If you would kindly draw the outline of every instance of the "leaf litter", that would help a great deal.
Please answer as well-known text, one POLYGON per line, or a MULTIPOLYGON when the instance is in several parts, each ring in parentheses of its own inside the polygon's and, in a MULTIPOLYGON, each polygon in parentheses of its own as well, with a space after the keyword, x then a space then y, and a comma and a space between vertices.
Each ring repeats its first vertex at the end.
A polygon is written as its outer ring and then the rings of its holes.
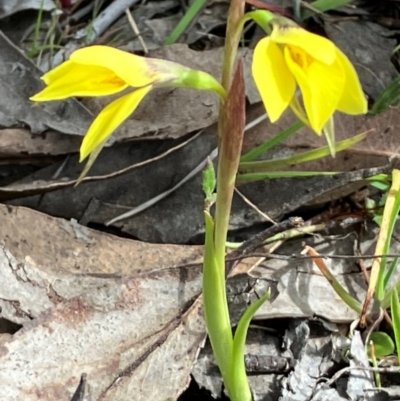
MULTIPOLYGON (((125 400, 127 394, 135 394, 135 399, 176 399, 188 385, 192 374, 197 382, 217 396, 221 394, 221 383, 207 345, 197 358, 206 336, 201 309, 200 289, 202 248, 195 245, 169 245, 201 242, 203 232, 201 183, 199 175, 154 207, 131 219, 117 223, 111 228, 127 239, 90 229, 87 225, 103 229, 108 220, 171 187, 215 148, 216 99, 202 94, 165 90, 151 96, 115 135, 117 144, 104 151, 91 171, 95 178, 77 188, 72 188, 81 168, 74 154, 93 116, 105 103, 92 100, 59 102, 34 108, 26 98, 40 88, 40 71, 2 34, 0 40, 3 69, 2 85, 4 92, 0 98, 1 154, 7 166, 14 158, 20 163, 33 163, 45 167, 0 189, 0 198, 10 203, 0 208, 2 214, 0 264, 3 285, 0 290, 1 318, 23 327, 5 339, 0 348, 3 388, 0 393, 6 400, 75 399, 75 393, 83 400, 125 400), (187 134, 205 127, 205 133, 186 143, 187 134), (131 167, 147 160, 152 162, 139 168, 131 167), (185 146, 164 155, 178 143, 185 146), (11 204, 28 206, 45 214, 11 204), (10 92, 17 95, 11 103, 10 92)), ((270 286, 274 291, 273 300, 258 311, 255 329, 249 334, 248 355, 258 354, 255 362, 268 361, 267 376, 253 371, 250 377, 255 400, 281 398, 285 400, 372 399, 359 391, 366 379, 368 389, 372 384, 370 377, 353 374, 329 388, 320 384, 318 380, 348 362, 338 344, 342 328, 357 317, 337 296, 309 260, 269 258, 261 263, 255 257, 240 262, 241 273, 228 281, 232 317, 235 322, 249 303, 270 286), (286 366, 285 371, 272 371, 278 365, 286 366)), ((249 200, 278 221, 306 204, 320 204, 316 195, 330 195, 329 201, 338 200, 355 189, 348 184, 365 185, 364 179, 380 171, 390 171, 387 157, 398 153, 398 111, 392 108, 378 116, 352 119, 339 115, 336 122, 338 140, 371 128, 375 129, 364 142, 330 160, 306 166, 310 170, 340 169, 347 172, 339 176, 277 180, 243 185, 239 188, 249 200)), ((164 2, 162 16, 155 14, 155 1, 132 7, 131 11, 154 56, 182 62, 219 76, 220 49, 196 51, 192 48, 222 43, 214 32, 221 27, 223 3, 213 2, 181 40, 184 44, 160 48, 165 33, 178 18, 175 13, 178 2, 164 2)), ((374 24, 357 21, 340 21, 335 24, 325 18, 325 30, 355 61, 368 94, 373 99, 397 73, 388 59, 394 44, 387 29, 374 24), (369 37, 361 44, 357 42, 366 29, 369 37), (371 49, 379 48, 380 56, 371 49), (353 55, 355 46, 361 51, 353 55)), ((369 227, 361 240, 355 229, 347 230, 340 239, 336 235, 316 236, 305 240, 323 255, 353 255, 356 241, 360 241, 362 252, 371 255, 377 230, 369 227)), ((235 239, 248 238, 265 219, 241 198, 235 198, 230 228, 235 239)), ((326 260, 343 286, 362 301, 366 283, 352 260, 326 260)), ((129 26, 124 11, 128 2, 114 1, 118 22, 96 18, 90 41, 111 39, 120 26, 129 26)), ((319 146, 318 138, 304 129, 268 156, 273 157, 319 146)), ((265 134, 289 126, 292 116, 286 116, 274 126, 264 121, 246 135, 246 147, 266 141, 265 134)), ((248 117, 262 113, 254 86, 248 79, 245 92, 249 101, 248 117)), ((278 256, 299 255, 305 239, 295 239, 281 246, 278 256)), ((114 43, 129 50, 139 50, 140 43, 129 31, 114 43)), ((366 354, 356 332, 350 349, 360 361, 366 354)), ((67 51, 83 45, 82 31, 76 31, 66 47, 67 51)), ((241 54, 248 70, 251 60, 251 50, 244 48, 241 54)), ((7 18, 18 11, 17 1, 14 8, 8 5, 7 18)), ((38 9, 37 2, 26 2, 26 8, 38 9)), ((1 19, 7 9, 0 0, 1 19)), ((53 2, 45 2, 45 10, 52 10, 53 2)), ((56 64, 64 51, 52 58, 56 64)), ((40 64, 45 68, 48 58, 40 64)))

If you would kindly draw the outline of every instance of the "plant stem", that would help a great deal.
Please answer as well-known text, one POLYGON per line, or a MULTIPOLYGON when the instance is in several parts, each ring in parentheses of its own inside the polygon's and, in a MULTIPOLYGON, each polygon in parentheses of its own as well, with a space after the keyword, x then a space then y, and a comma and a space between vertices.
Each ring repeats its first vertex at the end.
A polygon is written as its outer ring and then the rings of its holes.
MULTIPOLYGON (((221 104, 219 115, 218 127, 219 141, 219 151, 217 177, 217 194, 215 218, 215 248, 217 264, 220 266, 224 265, 226 237, 228 229, 230 212, 234 189, 234 185, 240 156, 241 148, 237 150, 239 156, 236 160, 232 160, 233 155, 226 154, 232 151, 233 145, 227 127, 227 120, 229 117, 226 112, 226 106, 221 104)), ((245 2, 242 0, 232 0, 228 13, 226 41, 224 51, 224 57, 221 83, 228 94, 229 92, 232 73, 240 38, 240 30, 236 31, 239 23, 244 13, 244 6, 245 2)))
MULTIPOLYGON (((232 0, 228 14, 226 41, 225 45, 222 78, 222 85, 228 94, 226 102, 220 104, 218 128, 219 141, 218 148, 217 191, 213 243, 213 258, 208 257, 204 264, 203 293, 206 322, 210 341, 225 384, 232 401, 251 401, 251 393, 246 378, 238 383, 233 380, 231 372, 233 345, 233 339, 226 295, 225 272, 225 256, 227 233, 236 177, 241 151, 245 122, 245 106, 243 72, 241 63, 239 63, 231 85, 234 64, 241 34, 240 21, 244 13, 244 0, 232 0), (213 293, 210 285, 211 277, 214 277, 213 293), (217 323, 212 317, 213 313, 220 318, 217 323), (240 399, 235 398, 235 394, 241 394, 240 399), (208 269, 216 269, 212 274, 208 269)), ((206 234, 206 250, 209 254, 211 248, 210 239, 210 233, 206 234)))

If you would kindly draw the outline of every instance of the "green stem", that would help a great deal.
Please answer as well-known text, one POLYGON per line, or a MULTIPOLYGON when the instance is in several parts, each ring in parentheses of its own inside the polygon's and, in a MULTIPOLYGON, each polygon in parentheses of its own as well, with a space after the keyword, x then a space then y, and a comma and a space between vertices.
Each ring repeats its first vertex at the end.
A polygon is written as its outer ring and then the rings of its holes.
MULTIPOLYGON (((206 259, 204 269, 205 269, 206 279, 203 283, 203 293, 207 328, 215 357, 222 374, 226 388, 232 401, 251 401, 251 393, 246 377, 238 382, 233 379, 231 372, 233 353, 233 340, 226 294, 225 277, 225 250, 232 200, 241 151, 245 122, 245 107, 243 74, 241 64, 239 64, 233 79, 232 87, 233 70, 241 33, 241 19, 244 13, 245 0, 232 0, 228 13, 227 30, 222 73, 222 86, 228 94, 226 102, 220 104, 218 127, 219 142, 218 147, 217 193, 215 211, 215 217, 213 241, 213 259, 209 267, 206 259), (215 277, 215 284, 212 292, 208 286, 211 276, 215 277), (211 268, 215 269, 215 273, 207 273, 206 270, 211 268), (211 316, 214 314, 219 317, 218 322, 211 316), (241 398, 236 398, 236 394, 241 394, 241 398)), ((206 237, 206 249, 208 241, 206 237)))

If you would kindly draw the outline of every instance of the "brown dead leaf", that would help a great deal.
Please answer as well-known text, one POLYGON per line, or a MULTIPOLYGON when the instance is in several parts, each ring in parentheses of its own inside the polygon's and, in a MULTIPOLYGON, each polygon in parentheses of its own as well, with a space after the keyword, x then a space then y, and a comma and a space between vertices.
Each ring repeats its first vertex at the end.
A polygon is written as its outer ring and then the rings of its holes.
POLYGON ((0 19, 7 17, 22 11, 31 10, 35 10, 50 11, 55 9, 56 7, 55 3, 51 0, 30 0, 26 1, 4 2, 1 2, 0 13, 0 19))
POLYGON ((2 279, 0 293, 2 316, 25 326, 0 346, 0 379, 4 385, 1 390, 2 398, 11 401, 28 401, 64 399, 69 401, 77 387, 82 373, 86 373, 91 396, 95 400, 125 401, 128 394, 139 400, 148 400, 151 394, 158 399, 176 398, 188 384, 190 372, 205 334, 199 296, 201 285, 200 266, 176 268, 172 266, 197 259, 201 256, 201 247, 152 245, 122 239, 88 229, 76 223, 50 217, 28 209, 2 206, 0 210, 2 215, 1 236, 4 240, 0 247, 0 272, 2 279))
MULTIPOLYGON (((134 18, 147 49, 152 50, 163 47, 166 39, 170 34, 182 18, 183 13, 172 13, 179 8, 179 1, 165 0, 163 2, 153 1, 138 5, 132 12, 134 18)), ((208 1, 205 8, 201 12, 197 14, 196 19, 178 40, 179 43, 191 44, 202 38, 207 38, 207 42, 215 43, 219 39, 219 45, 223 45, 223 38, 209 33, 225 25, 228 5, 227 2, 222 2, 208 1)), ((118 39, 125 44, 121 48, 132 52, 143 51, 142 43, 124 18, 121 18, 114 26, 119 28, 123 31, 118 35, 118 39)))
POLYGON ((33 133, 41 133, 50 129, 69 134, 83 136, 92 118, 92 114, 75 99, 70 99, 62 101, 46 102, 39 105, 30 101, 29 97, 41 90, 44 84, 38 78, 43 74, 31 61, 27 59, 17 47, 0 31, 0 62, 2 66, 0 73, 0 126, 5 127, 28 125, 33 133))
POLYGON ((9 157, 20 158, 24 158, 35 155, 42 156, 50 155, 54 156, 59 155, 64 155, 76 152, 78 152, 82 138, 74 135, 66 135, 55 131, 49 130, 43 135, 34 135, 28 130, 19 128, 1 129, 0 132, 0 155, 5 158, 9 157))
POLYGON ((14 257, 21 261, 28 261, 32 265, 49 274, 102 274, 106 276, 125 276, 147 271, 175 266, 202 260, 202 247, 194 246, 186 246, 151 244, 121 238, 89 229, 72 220, 57 219, 26 208, 0 205, 0 236, 4 244, 14 257))
MULTIPOLYGON (((69 275, 59 276, 53 280, 34 281, 32 275, 21 279, 38 286, 45 284, 53 305, 27 324, 0 347, 2 398, 12 401, 22 400, 27 401, 64 399, 70 400, 82 373, 87 373, 91 396, 95 399, 125 400, 128 394, 138 400, 147 400, 150 394, 157 395, 157 399, 175 398, 187 385, 192 366, 205 333, 198 304, 193 309, 189 306, 197 296, 200 288, 200 273, 194 274, 175 269, 149 273, 140 277, 125 279, 103 279, 91 277, 80 278, 69 275), (57 282, 62 282, 75 293, 77 285, 81 287, 81 294, 71 298, 59 296, 57 282)), ((20 268, 21 263, 12 258, 5 248, 0 254, 2 277, 8 271, 11 276, 20 268)), ((13 301, 17 303, 20 292, 14 290, 13 301)), ((37 299, 31 297, 30 302, 35 306, 37 299)))
POLYGON ((353 20, 349 19, 344 19, 335 23, 326 23, 324 27, 329 38, 347 55, 354 66, 361 80, 364 91, 375 100, 382 91, 398 74, 394 66, 391 61, 392 53, 397 43, 391 30, 370 21, 358 19, 353 20))

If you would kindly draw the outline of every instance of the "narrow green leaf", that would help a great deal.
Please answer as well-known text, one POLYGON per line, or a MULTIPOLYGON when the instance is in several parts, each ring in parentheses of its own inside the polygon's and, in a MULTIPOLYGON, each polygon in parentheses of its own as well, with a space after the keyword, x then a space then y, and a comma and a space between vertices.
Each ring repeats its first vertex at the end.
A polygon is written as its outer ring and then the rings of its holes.
POLYGON ((320 255, 311 247, 306 245, 307 254, 314 257, 313 261, 327 280, 332 287, 342 300, 352 309, 359 314, 361 311, 361 304, 346 291, 346 290, 337 280, 326 265, 321 257, 317 257, 320 255))
POLYGON ((203 176, 202 185, 203 191, 205 194, 207 200, 213 198, 214 190, 215 192, 216 183, 216 179, 215 170, 212 161, 208 158, 207 163, 205 168, 203 171, 203 176))
MULTIPOLYGON (((268 171, 277 168, 281 168, 314 160, 324 157, 331 154, 331 150, 329 146, 324 146, 316 149, 296 154, 290 157, 263 161, 241 162, 239 166, 239 173, 250 172, 255 172, 268 171)), ((365 132, 344 140, 340 141, 335 144, 335 148, 336 152, 342 151, 359 142, 365 138, 368 132, 365 132)))
MULTIPOLYGON (((392 175, 393 180, 391 188, 386 201, 382 219, 378 241, 380 238, 383 243, 383 247, 380 253, 376 254, 385 254, 389 253, 390 245, 395 225, 400 209, 400 170, 393 170, 392 175)), ((383 300, 388 279, 386 276, 386 268, 387 258, 381 257, 376 286, 376 296, 378 300, 383 300)))
POLYGON ((400 361, 400 307, 399 302, 398 293, 396 288, 393 289, 391 296, 391 314, 393 326, 395 340, 398 358, 400 361))
MULTIPOLYGON (((318 0, 311 3, 310 4, 310 8, 314 9, 320 12, 324 12, 330 10, 346 5, 352 2, 354 0, 318 0)), ((314 14, 311 10, 305 10, 302 15, 302 19, 306 19, 314 14)))
POLYGON ((376 115, 381 113, 388 109, 389 107, 396 106, 400 103, 400 75, 390 83, 388 85, 382 92, 378 97, 371 108, 369 112, 370 115, 376 115))
POLYGON ((242 316, 238 324, 233 341, 233 355, 230 374, 229 375, 229 380, 235 384, 234 389, 236 394, 231 394, 232 398, 237 400, 248 401, 252 400, 251 392, 249 386, 246 373, 244 360, 245 346, 248 328, 253 317, 256 312, 261 306, 270 296, 270 290, 266 294, 248 307, 242 316))
POLYGON ((256 147, 244 155, 240 159, 240 163, 253 161, 269 150, 286 139, 291 135, 298 131, 302 127, 305 125, 301 122, 296 122, 291 126, 278 134, 271 139, 256 147))
POLYGON ((183 34, 194 19, 201 11, 206 4, 207 0, 194 0, 184 15, 169 36, 165 41, 165 45, 171 45, 175 43, 179 38, 183 34))
POLYGON ((385 183, 381 181, 372 181, 374 182, 370 182, 370 185, 377 189, 382 190, 380 191, 385 192, 389 190, 390 186, 390 184, 389 183, 385 183))
POLYGON ((237 182, 249 182, 262 180, 267 179, 286 178, 290 178, 316 176, 330 176, 335 175, 340 173, 336 172, 321 172, 313 171, 315 172, 305 171, 279 171, 277 172, 267 172, 240 174, 237 177, 237 182))
POLYGON ((384 281, 384 288, 386 289, 396 269, 398 263, 399 257, 396 257, 391 263, 389 268, 385 274, 384 281))

